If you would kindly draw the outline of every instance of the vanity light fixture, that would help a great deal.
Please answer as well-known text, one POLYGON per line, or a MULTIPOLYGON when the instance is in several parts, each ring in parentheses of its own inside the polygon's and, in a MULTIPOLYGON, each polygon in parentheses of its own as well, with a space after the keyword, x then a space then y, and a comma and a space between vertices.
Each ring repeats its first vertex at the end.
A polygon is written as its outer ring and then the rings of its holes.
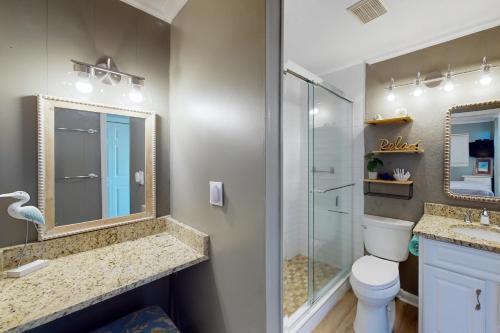
POLYGON ((421 82, 422 82, 421 78, 421 74, 419 71, 417 74, 417 79, 416 77, 415 84, 416 86, 413 92, 413 96, 418 97, 422 95, 423 94, 423 90, 421 86, 421 82))
POLYGON ((445 78, 443 76, 440 72, 432 73, 428 74, 425 79, 421 79, 421 72, 417 73, 417 77, 414 81, 395 85, 394 78, 391 78, 390 85, 386 88, 388 91, 385 98, 389 101, 395 100, 395 95, 394 91, 398 88, 414 86, 412 93, 413 96, 417 97, 421 96, 424 92, 423 84, 430 88, 433 88, 441 85, 441 83, 445 80, 443 89, 446 93, 455 89, 455 82, 453 82, 453 77, 475 73, 480 73, 479 83, 483 86, 487 86, 491 84, 493 80, 493 78, 491 74, 492 70, 499 67, 499 65, 494 65, 488 62, 486 57, 483 57, 481 66, 478 68, 466 70, 459 72, 452 72, 450 64, 448 67, 445 78), (431 75, 436 74, 438 75, 431 75))
POLYGON ((479 81, 481 85, 485 86, 489 85, 492 81, 492 78, 490 73, 491 71, 491 66, 492 65, 488 64, 486 56, 485 58, 484 56, 481 68, 482 72, 481 76, 480 81, 479 81))
POLYGON ((94 88, 92 82, 93 80, 98 81, 103 84, 112 86, 118 84, 123 79, 127 79, 128 87, 128 98, 134 103, 139 104, 143 102, 145 98, 144 93, 145 78, 140 76, 135 75, 119 71, 116 65, 111 57, 103 57, 99 59, 95 65, 71 59, 73 66, 73 71, 77 78, 75 84, 75 88, 81 93, 88 94, 92 92, 94 88))
POLYGON ((386 98, 387 98, 387 100, 391 102, 395 100, 394 87, 394 78, 391 78, 391 82, 388 89, 389 91, 386 98))
POLYGON ((444 90, 447 92, 451 92, 454 88, 454 84, 452 80, 451 66, 449 64, 448 69, 448 71, 446 77, 446 82, 444 86, 444 90))

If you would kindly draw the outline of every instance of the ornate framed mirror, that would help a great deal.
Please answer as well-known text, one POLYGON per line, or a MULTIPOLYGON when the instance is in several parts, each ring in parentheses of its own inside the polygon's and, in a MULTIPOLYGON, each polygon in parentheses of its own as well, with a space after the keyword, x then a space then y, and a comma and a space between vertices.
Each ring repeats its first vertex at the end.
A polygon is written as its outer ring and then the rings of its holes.
POLYGON ((494 203, 500 203, 500 100, 481 103, 456 106, 450 109, 446 115, 445 124, 444 169, 444 192, 453 199, 494 203))
POLYGON ((44 215, 46 223, 39 231, 39 239, 42 240, 155 218, 155 113, 39 95, 38 100, 38 149, 39 207, 44 215))

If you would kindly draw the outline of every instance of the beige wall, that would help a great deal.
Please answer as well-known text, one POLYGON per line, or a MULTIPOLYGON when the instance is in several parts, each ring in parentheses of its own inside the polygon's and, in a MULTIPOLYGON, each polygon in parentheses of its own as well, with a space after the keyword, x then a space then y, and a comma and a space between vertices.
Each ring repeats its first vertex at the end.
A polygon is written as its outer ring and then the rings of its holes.
MULTIPOLYGON (((143 108, 158 112, 157 163, 157 191, 158 215, 169 214, 169 129, 168 114, 169 92, 169 47, 170 25, 131 7, 118 0, 16 0, 0 2, 0 69, 3 77, 0 86, 0 193, 22 190, 29 192, 31 196, 30 204, 37 204, 36 100, 33 96, 39 93, 78 99, 63 83, 66 73, 72 69, 70 59, 94 63, 99 56, 111 55, 121 70, 146 77, 146 83, 151 99, 143 108)), ((11 219, 5 211, 10 201, 3 199, 0 203, 0 247, 24 242, 24 224, 11 219)), ((92 96, 91 101, 133 107, 126 99, 111 95, 111 91, 103 96, 92 96)), ((35 232, 32 228, 30 239, 35 240, 35 232)))
MULTIPOLYGON (((393 116, 396 109, 402 107, 407 108, 414 118, 414 122, 408 125, 370 126, 365 127, 365 142, 366 152, 377 148, 380 138, 394 138, 401 134, 411 142, 421 139, 425 154, 419 155, 381 156, 385 163, 385 169, 403 168, 411 170, 415 183, 413 199, 409 201, 365 196, 365 213, 409 220, 417 222, 423 213, 423 202, 432 202, 452 204, 471 207, 486 207, 499 210, 500 206, 495 205, 452 200, 443 193, 443 163, 444 119, 446 112, 452 105, 473 103, 496 99, 500 99, 500 75, 496 72, 494 82, 487 88, 480 86, 477 82, 479 76, 477 73, 455 79, 456 87, 452 93, 446 93, 440 88, 427 89, 422 97, 416 98, 410 95, 411 88, 396 89, 397 98, 394 104, 386 101, 384 88, 388 86, 391 77, 395 77, 396 83, 413 81, 418 70, 425 74, 435 71, 446 71, 449 63, 455 71, 479 67, 483 56, 487 56, 493 63, 500 64, 500 27, 481 32, 372 65, 367 67, 366 110, 366 119, 373 119, 377 113, 387 117, 393 116)), ((400 273, 402 288, 412 293, 418 294, 418 259, 411 255, 408 261, 400 265, 400 273)), ((378 190, 391 191, 390 187, 378 190)))
POLYGON ((264 332, 266 323, 265 312, 265 162, 265 55, 265 0, 190 0, 172 23, 171 69, 171 171, 172 215, 177 219, 209 234, 211 239, 211 261, 179 273, 177 278, 172 281, 172 289, 176 294, 180 331, 210 333, 239 332, 264 332), (225 182, 225 204, 222 208, 209 205, 209 180, 225 182))

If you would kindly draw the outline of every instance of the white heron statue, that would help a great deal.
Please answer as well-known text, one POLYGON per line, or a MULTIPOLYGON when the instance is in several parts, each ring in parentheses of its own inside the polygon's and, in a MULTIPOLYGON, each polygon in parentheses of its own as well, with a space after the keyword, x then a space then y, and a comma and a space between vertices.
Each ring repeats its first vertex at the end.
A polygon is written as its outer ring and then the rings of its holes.
POLYGON ((46 223, 42 214, 38 208, 34 206, 22 206, 30 200, 29 194, 23 191, 18 191, 10 193, 2 194, 1 193, 0 198, 5 198, 9 197, 19 200, 15 202, 8 206, 8 214, 12 217, 18 219, 29 221, 37 225, 42 225, 46 223))
POLYGON ((26 222, 26 235, 24 247, 18 259, 18 267, 19 267, 24 256, 26 247, 28 241, 29 223, 27 222, 32 222, 37 227, 45 224, 44 216, 37 207, 33 206, 22 206, 30 200, 29 194, 23 191, 18 191, 10 193, 2 194, 1 193, 0 198, 13 198, 19 200, 9 205, 7 211, 10 216, 16 219, 25 220, 26 222))

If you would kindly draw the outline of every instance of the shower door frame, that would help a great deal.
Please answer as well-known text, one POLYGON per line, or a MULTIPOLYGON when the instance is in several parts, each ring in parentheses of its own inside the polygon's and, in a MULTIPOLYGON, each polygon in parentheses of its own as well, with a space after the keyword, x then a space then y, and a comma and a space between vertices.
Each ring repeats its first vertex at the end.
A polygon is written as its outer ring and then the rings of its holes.
MULTIPOLYGON (((314 280, 314 275, 313 260, 310 259, 314 252, 314 243, 310 240, 314 233, 314 208, 311 209, 311 199, 314 206, 314 195, 309 194, 308 197, 308 288, 308 295, 307 302, 298 309, 292 316, 288 317, 294 327, 297 322, 301 322, 300 326, 306 323, 308 315, 317 306, 322 306, 326 299, 330 299, 347 281, 349 274, 344 273, 333 278, 323 287, 319 297, 315 299, 312 284, 314 280)), ((307 83, 308 95, 308 141, 312 139, 314 142, 314 132, 310 130, 315 118, 310 116, 314 109, 314 99, 315 89, 319 87, 339 98, 353 105, 353 101, 341 95, 342 91, 336 91, 335 88, 324 85, 320 79, 311 79, 290 69, 285 69, 284 75, 289 74, 307 83)), ((310 145, 308 142, 308 191, 313 191, 314 187, 314 175, 311 171, 311 156, 310 145)), ((353 243, 352 241, 353 235, 351 230, 351 262, 353 258, 353 243)), ((353 212, 351 206, 351 229, 353 228, 353 212)), ((339 187, 355 186, 353 181, 346 185, 339 187)), ((352 198, 353 200, 353 193, 351 193, 352 198)))
MULTIPOLYGON (((351 108, 354 102, 340 95, 331 88, 324 85, 313 82, 308 82, 308 165, 308 206, 308 297, 308 306, 312 305, 326 295, 331 288, 335 285, 337 281, 342 279, 350 274, 343 269, 338 272, 323 286, 316 290, 316 276, 315 272, 316 252, 315 241, 316 213, 316 204, 317 194, 324 194, 328 192, 340 190, 348 187, 354 190, 354 184, 352 174, 350 180, 319 192, 316 188, 316 178, 317 174, 314 171, 316 167, 316 153, 315 149, 316 145, 315 128, 316 104, 319 100, 319 94, 317 94, 317 89, 323 89, 334 96, 351 104, 351 108)), ((353 212, 353 191, 351 191, 350 225, 351 229, 350 236, 351 240, 350 245, 350 260, 349 271, 353 261, 353 223, 354 219, 353 212)), ((353 137, 351 131, 350 139, 352 143, 353 137)))

